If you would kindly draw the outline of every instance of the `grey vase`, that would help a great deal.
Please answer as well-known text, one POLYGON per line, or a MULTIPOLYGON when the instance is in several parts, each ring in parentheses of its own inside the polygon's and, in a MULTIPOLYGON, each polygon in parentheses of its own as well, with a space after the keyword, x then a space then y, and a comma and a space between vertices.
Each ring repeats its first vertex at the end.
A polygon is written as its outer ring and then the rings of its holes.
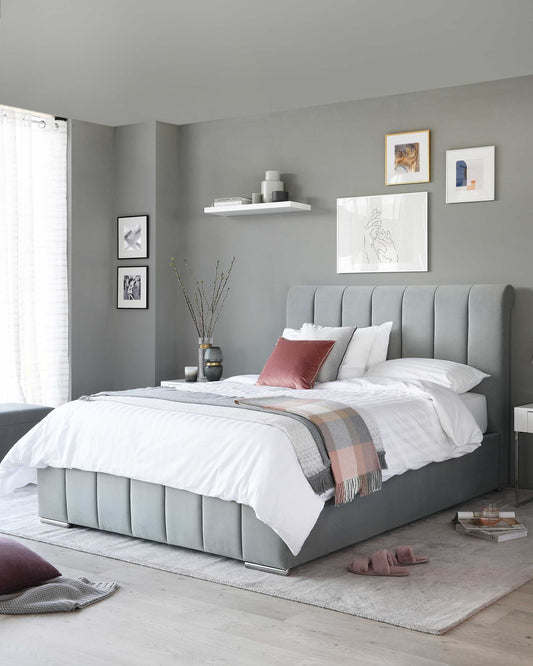
POLYGON ((217 381, 221 378, 223 371, 222 363, 223 359, 222 352, 220 348, 221 347, 213 346, 206 349, 205 356, 205 376, 208 381, 217 381))

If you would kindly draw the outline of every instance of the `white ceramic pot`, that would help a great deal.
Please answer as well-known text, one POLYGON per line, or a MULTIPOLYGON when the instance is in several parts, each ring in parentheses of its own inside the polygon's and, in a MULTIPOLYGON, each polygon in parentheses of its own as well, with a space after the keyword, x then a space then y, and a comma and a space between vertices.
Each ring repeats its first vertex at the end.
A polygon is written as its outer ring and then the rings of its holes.
POLYGON ((263 201, 263 203, 267 203, 272 202, 272 191, 280 191, 284 190, 284 183, 280 179, 280 171, 274 171, 270 170, 265 172, 265 180, 262 181, 261 186, 261 190, 263 201))

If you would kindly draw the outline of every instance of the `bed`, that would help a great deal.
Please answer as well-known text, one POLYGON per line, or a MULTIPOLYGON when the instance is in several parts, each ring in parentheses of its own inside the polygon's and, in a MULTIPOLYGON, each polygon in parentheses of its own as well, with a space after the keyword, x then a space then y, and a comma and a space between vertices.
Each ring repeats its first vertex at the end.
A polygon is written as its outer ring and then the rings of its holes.
POLYGON ((165 485, 113 474, 50 466, 38 470, 39 511, 41 520, 63 526, 80 525, 134 536, 243 560, 246 566, 282 574, 299 565, 507 484, 509 465, 509 374, 510 316, 515 291, 508 285, 448 285, 443 286, 385 286, 371 287, 349 286, 297 286, 290 290, 287 302, 287 327, 298 328, 306 321, 331 326, 347 325, 368 326, 390 320, 394 322, 389 345, 389 358, 410 357, 440 358, 469 364, 492 375, 476 388, 476 393, 486 396, 487 428, 481 446, 471 453, 402 473, 386 481, 380 491, 339 506, 328 500, 303 545, 295 555, 280 536, 257 517, 251 506, 165 485))

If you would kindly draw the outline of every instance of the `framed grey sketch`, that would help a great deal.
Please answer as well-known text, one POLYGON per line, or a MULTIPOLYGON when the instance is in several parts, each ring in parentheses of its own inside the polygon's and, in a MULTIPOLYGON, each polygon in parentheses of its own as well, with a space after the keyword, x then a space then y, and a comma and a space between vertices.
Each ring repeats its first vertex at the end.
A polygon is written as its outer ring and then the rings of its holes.
POLYGON ((404 272, 428 271, 427 250, 428 246, 427 233, 427 192, 342 198, 337 200, 337 273, 404 272))
POLYGON ((127 267, 117 267, 117 308, 122 309, 148 309, 148 267, 141 267, 129 266, 127 267))
POLYGON ((117 218, 117 241, 118 259, 148 258, 148 215, 138 215, 136 216, 125 216, 117 218))

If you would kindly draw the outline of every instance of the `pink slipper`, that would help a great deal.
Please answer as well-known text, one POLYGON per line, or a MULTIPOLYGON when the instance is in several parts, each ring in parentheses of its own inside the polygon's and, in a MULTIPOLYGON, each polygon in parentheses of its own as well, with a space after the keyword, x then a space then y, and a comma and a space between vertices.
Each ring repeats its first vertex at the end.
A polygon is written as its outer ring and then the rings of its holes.
POLYGON ((381 550, 374 553, 370 558, 366 557, 357 558, 350 564, 349 569, 352 573, 371 576, 383 576, 394 577, 407 576, 409 572, 405 569, 397 566, 391 565, 392 561, 391 554, 386 550, 381 550))
POLYGON ((429 559, 426 557, 416 557, 412 547, 408 545, 403 546, 397 546, 395 554, 389 552, 392 557, 391 563, 395 565, 399 564, 404 566, 409 565, 407 566, 423 563, 429 562, 429 559))

